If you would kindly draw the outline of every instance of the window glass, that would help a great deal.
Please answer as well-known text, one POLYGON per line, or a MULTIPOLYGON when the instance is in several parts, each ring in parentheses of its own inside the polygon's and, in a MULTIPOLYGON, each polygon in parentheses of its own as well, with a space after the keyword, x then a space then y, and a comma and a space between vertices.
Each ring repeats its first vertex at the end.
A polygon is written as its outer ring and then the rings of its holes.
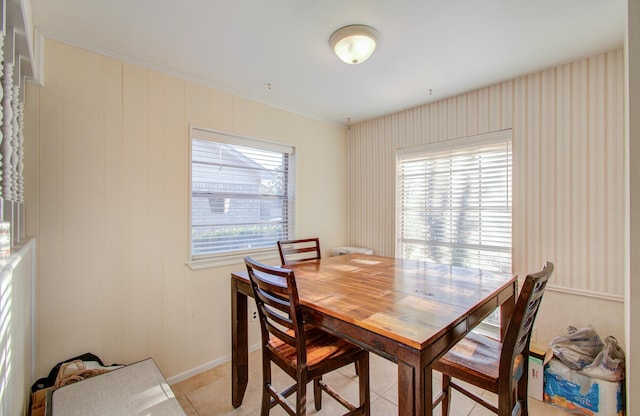
POLYGON ((510 134, 503 133, 458 140, 412 149, 402 149, 398 155, 398 257, 417 259, 460 266, 507 272, 511 272, 511 217, 512 213, 511 146, 510 134))
POLYGON ((191 258, 196 259, 208 256, 234 253, 275 247, 278 240, 289 239, 292 220, 291 210, 292 198, 290 175, 293 148, 265 142, 218 133, 192 129, 191 150, 191 258))

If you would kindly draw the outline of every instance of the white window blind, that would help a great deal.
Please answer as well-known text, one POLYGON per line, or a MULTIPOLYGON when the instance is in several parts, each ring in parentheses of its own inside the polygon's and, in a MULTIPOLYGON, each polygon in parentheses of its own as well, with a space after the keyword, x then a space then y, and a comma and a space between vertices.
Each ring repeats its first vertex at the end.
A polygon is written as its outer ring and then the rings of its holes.
POLYGON ((397 219, 398 257, 417 259, 433 262, 511 273, 512 171, 511 131, 503 131, 486 135, 444 142, 413 148, 398 150, 397 179, 397 219))
POLYGON ((292 208, 291 170, 293 147, 209 131, 191 128, 191 143, 191 258, 196 260, 208 256, 275 247, 276 241, 289 238, 292 221, 292 208))

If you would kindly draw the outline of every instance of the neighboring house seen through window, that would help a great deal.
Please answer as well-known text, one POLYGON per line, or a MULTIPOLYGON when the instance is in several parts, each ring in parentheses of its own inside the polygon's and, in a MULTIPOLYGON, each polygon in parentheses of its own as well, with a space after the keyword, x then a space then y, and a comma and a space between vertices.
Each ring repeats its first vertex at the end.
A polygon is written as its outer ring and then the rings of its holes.
POLYGON ((236 257, 260 251, 273 250, 278 240, 288 239, 292 226, 292 168, 293 148, 289 146, 191 127, 191 261, 215 257, 236 257))

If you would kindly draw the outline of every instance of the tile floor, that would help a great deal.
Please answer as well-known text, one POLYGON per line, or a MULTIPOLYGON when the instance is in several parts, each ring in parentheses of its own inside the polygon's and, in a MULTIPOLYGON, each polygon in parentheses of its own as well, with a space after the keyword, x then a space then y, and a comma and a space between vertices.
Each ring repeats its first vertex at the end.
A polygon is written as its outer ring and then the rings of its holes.
MULTIPOLYGON (((261 392, 260 388, 261 376, 261 358, 258 350, 250 354, 249 369, 250 367, 249 382, 242 406, 234 410, 231 404, 230 363, 224 364, 176 384, 172 385, 174 393, 188 416, 221 416, 225 415, 244 416, 259 416, 260 410, 261 392)), ((398 401, 396 382, 396 364, 370 353, 371 412, 372 416, 392 416, 396 414, 398 401)), ((358 392, 357 381, 353 366, 347 366, 325 377, 327 383, 353 402, 357 403, 358 392)), ((479 416, 494 415, 491 412, 464 396, 454 391, 451 412, 452 416, 479 416)), ((319 415, 332 416, 345 413, 343 407, 326 395, 323 398, 323 407, 319 413, 314 409, 311 385, 308 389, 308 415, 319 415)), ((534 416, 562 416, 567 414, 561 410, 532 399, 529 403, 529 415, 534 416)), ((279 388, 288 383, 289 378, 274 366, 273 375, 274 384, 279 388)), ((271 410, 270 416, 287 415, 281 408, 277 407, 271 410)), ((440 386, 439 375, 434 374, 434 386, 440 386)), ((495 395, 484 392, 486 396, 495 399, 495 395)), ((437 407, 435 414, 440 414, 437 407)))

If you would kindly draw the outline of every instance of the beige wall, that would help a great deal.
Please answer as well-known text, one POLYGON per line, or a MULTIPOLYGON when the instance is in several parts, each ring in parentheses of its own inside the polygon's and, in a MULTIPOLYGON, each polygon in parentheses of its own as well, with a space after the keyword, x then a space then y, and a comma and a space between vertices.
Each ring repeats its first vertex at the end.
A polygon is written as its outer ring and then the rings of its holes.
POLYGON ((44 88, 28 86, 25 134, 27 142, 27 232, 38 239, 37 344, 37 374, 45 374, 56 362, 91 350, 109 363, 126 363, 152 356, 167 378, 228 358, 230 353, 230 271, 243 269, 243 264, 193 271, 186 266, 188 251, 189 124, 295 145, 297 161, 296 236, 319 236, 325 252, 347 242, 346 153, 346 130, 342 127, 321 122, 60 43, 46 41, 44 88))
POLYGON ((545 342, 564 331, 568 325, 581 326, 592 323, 602 336, 613 335, 622 341, 624 337, 624 57, 622 49, 497 84, 492 86, 352 126, 349 139, 350 165, 350 244, 366 246, 383 255, 395 255, 395 171, 396 149, 512 128, 513 142, 513 271, 520 276, 539 269, 546 259, 557 265, 550 289, 542 305, 536 331, 538 341, 545 342))

